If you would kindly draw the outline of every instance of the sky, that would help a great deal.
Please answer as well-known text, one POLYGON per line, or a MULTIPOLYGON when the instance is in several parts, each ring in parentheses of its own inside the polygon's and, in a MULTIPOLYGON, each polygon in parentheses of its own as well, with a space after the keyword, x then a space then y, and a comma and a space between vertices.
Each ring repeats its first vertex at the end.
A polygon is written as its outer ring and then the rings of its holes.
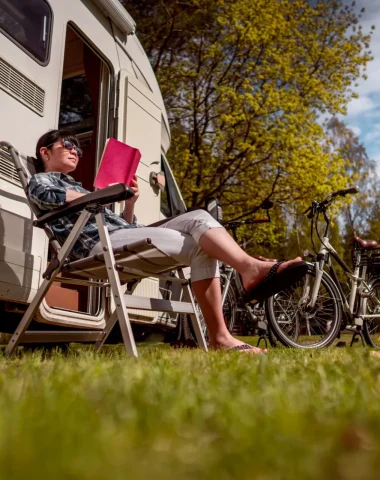
POLYGON ((370 159, 375 160, 378 166, 378 170, 380 173, 380 0, 358 0, 356 3, 359 10, 364 7, 365 11, 360 22, 363 27, 364 32, 369 32, 372 25, 377 27, 371 35, 372 39, 370 47, 374 60, 368 64, 367 70, 368 80, 359 80, 359 85, 355 90, 359 95, 359 99, 354 99, 349 103, 346 116, 342 118, 346 125, 352 129, 366 149, 370 159))

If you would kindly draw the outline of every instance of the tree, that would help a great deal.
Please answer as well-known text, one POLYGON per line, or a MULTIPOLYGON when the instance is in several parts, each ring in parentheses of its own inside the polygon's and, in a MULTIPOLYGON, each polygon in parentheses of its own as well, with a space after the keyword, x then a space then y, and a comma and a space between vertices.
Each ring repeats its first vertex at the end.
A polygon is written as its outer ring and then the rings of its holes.
POLYGON ((380 233, 380 218, 378 215, 379 211, 380 193, 380 184, 376 169, 376 163, 369 158, 365 148, 361 143, 357 135, 341 121, 337 118, 333 118, 329 121, 328 128, 328 132, 330 136, 332 146, 338 154, 345 159, 347 174, 352 180, 352 185, 359 187, 359 193, 340 202, 337 213, 341 214, 341 221, 343 229, 341 242, 344 246, 345 257, 348 262, 349 259, 349 248, 353 238, 356 235, 364 238, 368 238, 377 231, 380 233))
POLYGON ((332 145, 336 152, 345 159, 348 176, 352 179, 352 184, 359 187, 360 193, 348 201, 344 201, 342 206, 344 222, 347 233, 352 236, 355 233, 365 232, 368 228, 368 223, 370 210, 375 198, 375 186, 378 182, 376 170, 376 163, 368 157, 365 147, 361 144, 357 135, 341 121, 337 118, 333 118, 329 121, 328 128, 328 132, 332 141, 332 145))
POLYGON ((168 110, 172 131, 172 146, 168 154, 178 182, 188 206, 202 206, 207 196, 217 196, 221 199, 227 218, 237 219, 256 211, 264 199, 270 197, 280 205, 291 205, 294 211, 300 212, 313 197, 319 198, 328 191, 344 187, 351 183, 345 157, 326 147, 328 140, 318 118, 319 113, 344 114, 347 102, 354 95, 351 86, 371 58, 369 50, 370 36, 362 31, 354 6, 345 6, 341 0, 309 2, 305 0, 228 0, 190 0, 182 2, 174 0, 151 1, 125 0, 125 5, 137 22, 139 36, 149 56, 159 81, 168 110))

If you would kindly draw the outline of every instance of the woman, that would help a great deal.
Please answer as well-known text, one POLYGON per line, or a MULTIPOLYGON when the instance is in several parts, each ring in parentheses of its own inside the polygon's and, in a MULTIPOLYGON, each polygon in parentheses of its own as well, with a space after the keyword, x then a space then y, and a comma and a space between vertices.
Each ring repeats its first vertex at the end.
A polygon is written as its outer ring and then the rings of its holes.
MULTIPOLYGON (((134 206, 139 197, 139 189, 136 175, 132 181, 131 187, 136 195, 126 201, 121 217, 105 208, 105 217, 112 245, 116 248, 122 245, 150 237, 156 246, 179 262, 191 267, 192 288, 203 314, 208 328, 210 347, 216 349, 237 350, 246 353, 256 354, 266 352, 235 339, 228 331, 225 324, 221 304, 221 291, 219 278, 218 260, 230 265, 239 273, 243 291, 246 300, 267 298, 302 278, 307 273, 307 266, 299 257, 291 261, 280 263, 264 262, 251 257, 242 250, 222 226, 205 211, 201 210, 192 211, 169 220, 158 227, 144 227, 138 228, 134 214, 134 206)), ((56 130, 45 133, 38 141, 36 148, 36 172, 29 184, 29 195, 31 200, 36 203, 41 210, 52 210, 72 201, 88 193, 81 185, 68 175, 75 170, 82 153, 77 138, 56 130)), ((73 249, 73 258, 81 258, 98 253, 102 251, 95 219, 93 215, 85 227, 73 249)), ((66 239, 78 217, 79 212, 61 218, 51 223, 51 227, 59 240, 63 243, 66 239)))

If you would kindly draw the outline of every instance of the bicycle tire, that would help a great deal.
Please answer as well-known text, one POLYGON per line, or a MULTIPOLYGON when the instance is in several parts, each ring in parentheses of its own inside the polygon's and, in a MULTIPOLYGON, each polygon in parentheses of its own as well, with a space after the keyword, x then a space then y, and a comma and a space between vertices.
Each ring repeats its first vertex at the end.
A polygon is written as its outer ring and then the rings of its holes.
MULTIPOLYGON (((231 284, 228 290, 223 308, 223 314, 228 331, 232 333, 236 321, 237 307, 237 302, 234 290, 233 289, 231 284)), ((222 292, 224 288, 225 280, 223 276, 220 277, 222 292)))
MULTIPOLYGON (((380 348, 380 319, 363 319, 363 334, 367 344, 374 348, 380 348)), ((371 280, 371 287, 370 296, 367 300, 366 314, 371 313, 380 313, 380 308, 378 305, 374 305, 373 298, 375 295, 380 300, 380 278, 378 277, 371 280)))
POLYGON ((267 319, 273 333, 282 344, 287 347, 310 349, 327 347, 333 343, 340 331, 342 316, 342 305, 340 293, 330 276, 324 271, 321 281, 321 285, 314 309, 308 312, 307 306, 316 272, 315 264, 309 264, 309 270, 305 278, 292 287, 281 292, 266 300, 265 305, 267 319))
MULTIPOLYGON (((231 284, 228 290, 223 308, 223 314, 226 326, 231 334, 235 325, 237 314, 237 302, 235 294, 233 289, 231 284)), ((207 327, 201 309, 196 301, 197 314, 198 313, 205 337, 208 341, 208 336, 207 327)), ((225 278, 221 275, 220 279, 222 291, 223 291, 225 278)))

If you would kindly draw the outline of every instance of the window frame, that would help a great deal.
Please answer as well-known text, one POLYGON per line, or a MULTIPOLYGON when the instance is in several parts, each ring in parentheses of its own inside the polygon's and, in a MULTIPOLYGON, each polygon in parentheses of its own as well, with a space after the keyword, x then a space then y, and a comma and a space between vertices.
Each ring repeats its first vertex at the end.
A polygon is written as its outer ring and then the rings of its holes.
MULTIPOLYGON (((161 160, 162 168, 165 174, 166 184, 165 188, 167 196, 168 201, 168 205, 170 212, 170 216, 175 216, 179 214, 186 213, 188 209, 184 200, 168 161, 166 157, 161 150, 161 160), (177 198, 181 203, 184 211, 175 211, 174 204, 173 196, 172 194, 174 188, 177 198)), ((160 204, 160 211, 163 216, 164 214, 160 204)))
POLYGON ((40 0, 47 5, 51 15, 50 27, 47 33, 48 37, 48 44, 46 60, 42 61, 36 57, 25 47, 20 43, 0 26, 0 33, 2 34, 18 47, 38 64, 44 67, 50 63, 51 51, 52 40, 54 19, 54 13, 52 8, 48 0, 40 0))
MULTIPOLYGON (((97 174, 104 148, 105 143, 108 138, 114 134, 114 119, 111 113, 114 108, 113 103, 113 97, 115 94, 115 88, 117 88, 117 82, 115 82, 115 70, 113 65, 107 57, 103 53, 100 47, 95 43, 90 40, 75 21, 69 20, 66 24, 64 43, 66 47, 67 33, 69 27, 81 40, 85 44, 97 55, 103 64, 103 68, 107 67, 107 85, 105 86, 102 78, 100 86, 99 97, 99 101, 98 130, 96 152, 95 175, 97 174), (106 124, 102 126, 102 121, 101 119, 104 115, 104 111, 108 112, 106 116, 107 120, 106 124)), ((62 94, 63 80, 61 77, 60 90, 60 97, 62 94)), ((89 132, 82 132, 78 137, 85 136, 89 132)), ((59 107, 58 120, 58 126, 59 124, 59 119, 60 109, 59 107)), ((66 129, 63 125, 61 129, 66 129)))

